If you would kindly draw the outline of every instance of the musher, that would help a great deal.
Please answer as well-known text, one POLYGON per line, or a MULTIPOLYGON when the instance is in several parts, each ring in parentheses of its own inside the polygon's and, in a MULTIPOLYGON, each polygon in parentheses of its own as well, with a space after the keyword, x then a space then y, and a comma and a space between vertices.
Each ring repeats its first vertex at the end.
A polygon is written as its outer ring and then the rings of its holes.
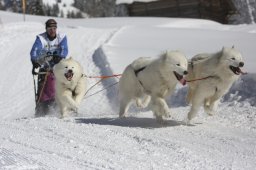
POLYGON ((33 76, 38 76, 37 80, 38 80, 37 84, 37 88, 35 90, 36 109, 35 116, 37 117, 44 116, 49 113, 51 107, 55 107, 55 78, 52 71, 53 66, 58 63, 62 59, 67 57, 68 51, 67 39, 66 35, 57 32, 57 22, 53 19, 48 19, 45 24, 46 31, 36 36, 36 39, 30 52, 31 60, 33 66, 32 71, 33 76))

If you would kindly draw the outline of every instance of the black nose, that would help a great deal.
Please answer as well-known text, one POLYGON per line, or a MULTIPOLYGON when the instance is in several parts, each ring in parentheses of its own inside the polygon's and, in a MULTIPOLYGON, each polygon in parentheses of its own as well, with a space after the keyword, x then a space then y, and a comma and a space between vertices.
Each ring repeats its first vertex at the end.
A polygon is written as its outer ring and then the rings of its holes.
POLYGON ((68 71, 68 73, 72 73, 73 72, 70 68, 68 71))
POLYGON ((186 71, 184 71, 184 75, 187 75, 189 73, 186 71))
POLYGON ((244 62, 240 62, 239 65, 239 67, 243 67, 244 66, 244 62))

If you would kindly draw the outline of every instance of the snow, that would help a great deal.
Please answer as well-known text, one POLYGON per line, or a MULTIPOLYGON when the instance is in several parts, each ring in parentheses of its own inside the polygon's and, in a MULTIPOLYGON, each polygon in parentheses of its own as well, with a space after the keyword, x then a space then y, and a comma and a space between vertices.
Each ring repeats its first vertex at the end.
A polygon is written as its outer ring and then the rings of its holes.
MULTIPOLYGON (((2 70, 0 74, 2 80, 0 86, 1 95, 0 106, 0 169, 45 169, 49 170, 62 169, 159 169, 232 169, 237 170, 242 169, 253 170, 256 166, 256 108, 249 103, 256 103, 255 84, 256 79, 255 60, 256 25, 222 25, 213 21, 193 19, 157 18, 109 18, 87 19, 56 19, 58 23, 58 30, 67 34, 69 46, 70 55, 81 63, 89 76, 120 74, 131 61, 141 56, 155 57, 167 49, 182 50, 189 58, 198 53, 219 51, 223 46, 235 46, 243 55, 246 64, 243 70, 250 73, 238 80, 223 100, 216 115, 209 117, 201 110, 193 126, 186 126, 183 122, 190 107, 183 103, 186 88, 179 86, 175 98, 169 99, 172 112, 172 118, 168 118, 165 126, 157 124, 151 111, 145 110, 140 110, 134 107, 130 109, 127 119, 118 119, 118 90, 118 86, 106 87, 117 82, 119 78, 113 78, 105 80, 99 85, 92 89, 82 103, 77 117, 71 116, 61 120, 58 113, 54 112, 48 116, 34 119, 34 90, 29 53, 36 35, 44 31, 44 22, 49 18, 36 16, 26 16, 26 22, 22 21, 22 15, 0 11, 0 31, 0 66, 2 70), (105 88, 107 89, 96 94, 92 94, 105 88)), ((89 86, 94 85, 99 79, 89 79, 89 86)))

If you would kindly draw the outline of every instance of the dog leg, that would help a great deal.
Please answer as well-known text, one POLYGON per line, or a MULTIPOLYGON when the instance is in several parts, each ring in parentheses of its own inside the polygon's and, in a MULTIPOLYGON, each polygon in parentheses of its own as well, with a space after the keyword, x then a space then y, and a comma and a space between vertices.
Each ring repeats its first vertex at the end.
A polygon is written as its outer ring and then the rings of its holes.
POLYGON ((142 100, 140 98, 136 98, 135 100, 136 102, 136 106, 140 108, 143 108, 142 100))
POLYGON ((125 113, 128 111, 130 103, 131 100, 129 99, 123 98, 120 100, 120 104, 119 117, 121 118, 125 117, 125 113))
POLYGON ((210 99, 209 100, 207 104, 205 102, 204 108, 205 112, 209 115, 211 116, 215 114, 216 114, 217 107, 219 102, 219 100, 213 99, 214 98, 210 99))
POLYGON ((85 77, 83 77, 77 82, 77 86, 76 86, 74 99, 78 106, 79 106, 84 97, 84 96, 86 92, 86 81, 85 77))
POLYGON ((151 99, 152 98, 148 95, 145 95, 142 102, 142 106, 143 108, 147 107, 151 99))
POLYGON ((155 115, 157 123, 161 124, 165 124, 165 122, 162 116, 156 115, 155 115))
POLYGON ((204 107, 205 112, 209 115, 211 116, 215 114, 216 114, 217 107, 219 102, 219 100, 223 95, 223 91, 215 91, 214 95, 213 95, 206 100, 204 107))
POLYGON ((84 94, 79 94, 74 97, 74 100, 76 103, 78 107, 81 103, 83 98, 84 98, 84 94))
POLYGON ((166 102, 163 98, 156 97, 152 97, 151 102, 151 109, 153 112, 158 122, 163 122, 162 118, 163 116, 168 117, 170 116, 170 111, 168 106, 166 102))
POLYGON ((188 119, 189 121, 193 119, 195 117, 199 110, 200 106, 200 104, 192 104, 191 110, 189 111, 188 115, 188 119))
POLYGON ((192 93, 191 88, 189 86, 188 91, 186 98, 186 102, 188 103, 191 103, 192 93))
POLYGON ((192 99, 192 105, 190 110, 188 114, 188 121, 191 121, 197 114, 200 108, 200 107, 203 103, 204 97, 199 95, 201 93, 195 93, 195 94, 192 99))
POLYGON ((136 98, 136 103, 137 107, 143 108, 147 107, 151 99, 149 95, 145 95, 141 98, 136 98))
POLYGON ((77 111, 78 107, 78 105, 76 101, 72 98, 72 92, 70 91, 65 91, 62 97, 63 102, 69 106, 66 106, 75 111, 77 111))
POLYGON ((61 118, 64 118, 68 116, 68 108, 66 106, 62 106, 61 109, 61 118))

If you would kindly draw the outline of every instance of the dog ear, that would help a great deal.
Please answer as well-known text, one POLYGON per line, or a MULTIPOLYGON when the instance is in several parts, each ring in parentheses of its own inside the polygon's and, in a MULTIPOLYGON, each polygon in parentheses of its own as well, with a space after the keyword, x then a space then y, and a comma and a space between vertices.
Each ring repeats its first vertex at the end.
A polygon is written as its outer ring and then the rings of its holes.
POLYGON ((72 56, 71 55, 68 59, 67 57, 68 60, 72 60, 72 56))
POLYGON ((224 46, 223 45, 222 52, 223 54, 224 52, 227 48, 224 46))
POLYGON ((166 51, 162 53, 160 57, 162 58, 162 61, 166 61, 168 53, 167 49, 166 51))
POLYGON ((220 53, 221 55, 219 57, 223 56, 225 52, 226 48, 226 47, 223 46, 223 47, 220 53))

